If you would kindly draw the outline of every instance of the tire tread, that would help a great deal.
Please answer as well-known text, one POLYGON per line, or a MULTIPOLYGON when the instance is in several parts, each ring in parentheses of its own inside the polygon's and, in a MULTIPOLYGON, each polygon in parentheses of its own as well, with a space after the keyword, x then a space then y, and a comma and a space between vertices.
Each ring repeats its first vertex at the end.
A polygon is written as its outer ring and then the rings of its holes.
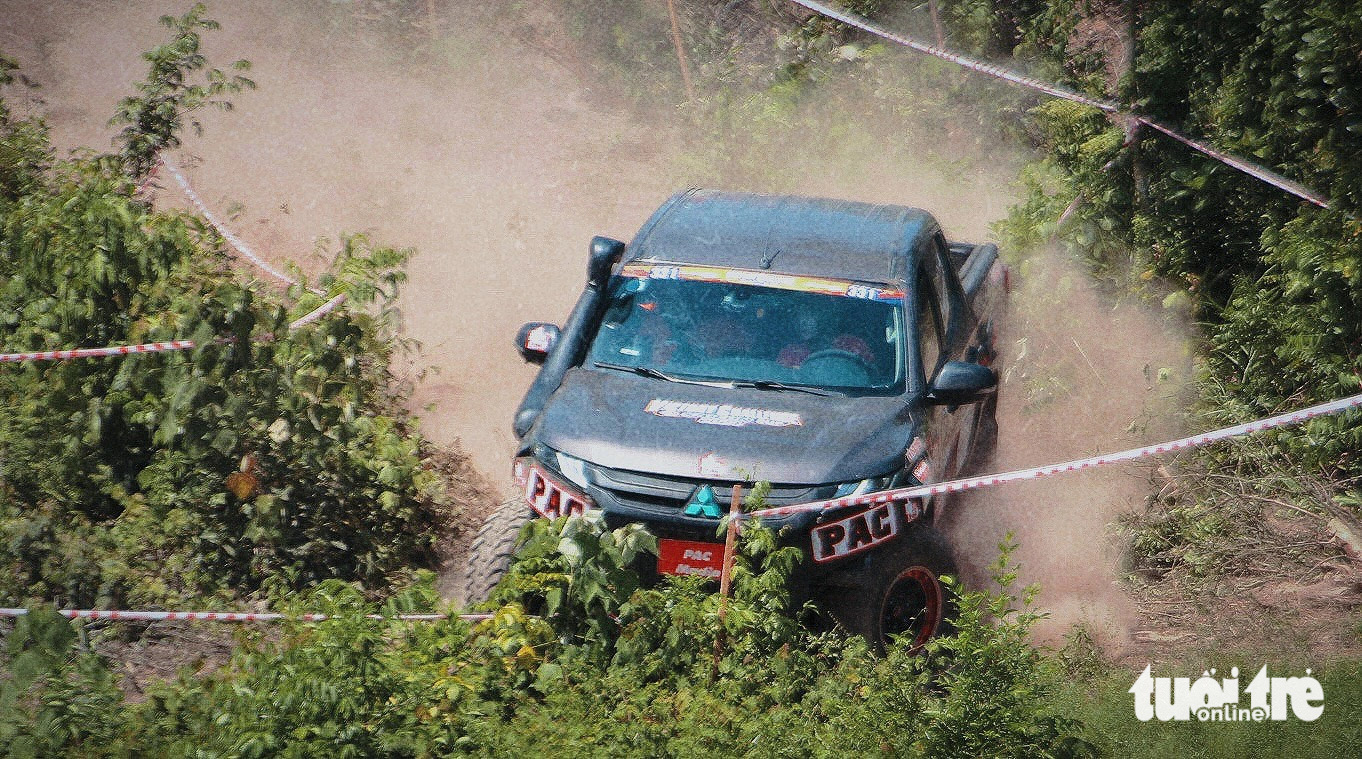
POLYGON ((460 587, 459 600, 466 605, 476 604, 487 600, 493 590, 507 571, 516 550, 521 528, 533 517, 522 499, 514 499, 502 503, 488 515, 470 545, 468 560, 460 587))

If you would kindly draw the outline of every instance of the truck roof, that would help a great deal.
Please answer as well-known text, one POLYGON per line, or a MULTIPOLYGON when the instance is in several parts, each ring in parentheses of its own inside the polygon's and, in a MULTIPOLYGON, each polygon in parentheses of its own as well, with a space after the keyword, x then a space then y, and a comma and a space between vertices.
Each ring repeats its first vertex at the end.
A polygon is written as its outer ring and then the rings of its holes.
POLYGON ((909 207, 796 196, 771 195, 692 189, 674 195, 645 223, 624 254, 624 262, 655 260, 879 282, 903 282, 921 237, 937 232, 937 223, 927 211, 909 207))

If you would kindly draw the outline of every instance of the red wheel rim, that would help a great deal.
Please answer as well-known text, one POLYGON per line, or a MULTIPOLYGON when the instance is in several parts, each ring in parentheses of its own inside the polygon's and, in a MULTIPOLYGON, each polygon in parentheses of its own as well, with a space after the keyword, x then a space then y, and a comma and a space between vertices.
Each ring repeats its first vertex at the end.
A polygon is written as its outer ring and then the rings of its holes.
POLYGON ((881 630, 886 644, 893 635, 911 635, 913 648, 919 648, 939 629, 943 614, 943 591, 935 574, 927 567, 915 566, 902 571, 891 585, 886 595, 881 614, 881 630))

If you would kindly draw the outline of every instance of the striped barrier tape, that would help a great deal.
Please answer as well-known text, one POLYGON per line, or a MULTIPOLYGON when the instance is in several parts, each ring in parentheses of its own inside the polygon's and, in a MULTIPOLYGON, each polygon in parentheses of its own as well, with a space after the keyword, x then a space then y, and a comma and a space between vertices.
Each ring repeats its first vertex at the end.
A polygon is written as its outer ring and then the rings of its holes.
MULTIPOLYGON (((45 351, 8 353, 0 354, 0 363, 11 363, 27 361, 41 361, 104 357, 146 353, 165 352, 194 349, 197 344, 191 340, 176 340, 141 344, 45 351)), ((346 300, 346 295, 342 293, 332 298, 321 306, 296 320, 289 325, 289 330, 294 331, 319 319, 332 311, 346 300)), ((275 339, 272 334, 257 336, 256 341, 264 342, 275 339)), ((235 342, 234 338, 219 338, 217 342, 226 343, 235 342)))
POLYGON ((1220 151, 1206 144, 1186 136, 1166 126, 1145 117, 1136 115, 1136 120, 1193 149, 1268 184, 1283 190, 1327 210, 1331 207, 1329 200, 1303 185, 1268 169, 1220 151))
MULTIPOLYGON (((68 619, 101 619, 127 621, 205 621, 228 622, 262 622, 292 620, 310 622, 325 621, 333 617, 325 614, 308 614, 292 615, 268 612, 164 611, 151 611, 64 609, 57 612, 68 619)), ((376 620, 419 621, 437 621, 453 619, 468 621, 484 621, 492 618, 492 614, 402 614, 392 615, 366 614, 364 618, 376 620)), ((0 617, 18 617, 28 615, 30 610, 23 608, 0 608, 0 617)))
POLYGON ((195 348, 197 344, 189 339, 142 344, 46 351, 10 353, 0 354, 0 363, 31 361, 64 360, 69 359, 120 356, 132 354, 187 350, 195 348))
MULTIPOLYGON (((763 509, 743 514, 743 518, 756 518, 879 504, 962 491, 1083 470, 1199 446, 1237 436, 1300 423, 1313 418, 1362 407, 1362 393, 1295 411, 1162 443, 1055 464, 995 474, 808 503, 763 509)), ((288 615, 280 613, 181 611, 83 610, 66 609, 58 612, 68 618, 138 621, 205 621, 238 622, 277 621, 288 619, 310 622, 327 620, 329 615, 319 614, 288 615)), ((456 618, 467 621, 480 621, 492 618, 492 614, 404 614, 388 616, 369 613, 365 618, 379 620, 434 621, 456 618)), ((0 608, 0 617, 17 617, 30 613, 25 608, 0 608)))
POLYGON ((1081 103, 1111 113, 1120 112, 1120 106, 1114 102, 1096 99, 1064 87, 1025 75, 888 30, 859 15, 812 0, 790 0, 817 13, 915 50, 990 76, 1041 91, 1059 98, 1081 103))
POLYGON ((964 491, 1016 481, 1036 479, 1053 475, 1083 470, 1199 446, 1237 436, 1300 423, 1313 418, 1362 407, 1362 393, 1299 410, 1166 442, 1054 464, 927 485, 913 486, 866 494, 757 510, 743 515, 747 517, 782 516, 808 512, 818 512, 854 506, 865 506, 964 491))
MULTIPOLYGON (((208 207, 192 187, 184 175, 169 158, 162 157, 160 163, 171 173, 187 198, 194 207, 225 240, 239 253, 258 267, 278 280, 292 286, 300 285, 298 281, 281 272, 251 250, 250 246, 224 226, 208 207)), ((315 288, 307 288, 311 292, 320 295, 325 293, 315 288)))
POLYGON ((790 0, 796 4, 879 37, 990 76, 1024 86, 1057 97, 1091 106, 1111 114, 1124 114, 1208 156, 1257 179, 1325 209, 1331 208, 1329 200, 1301 184, 1261 166, 1218 150, 1205 143, 1183 135, 1169 127, 1146 117, 1131 113, 1116 103, 1087 96, 1062 86, 1024 75, 1011 70, 920 41, 884 28, 859 15, 812 0, 790 0))

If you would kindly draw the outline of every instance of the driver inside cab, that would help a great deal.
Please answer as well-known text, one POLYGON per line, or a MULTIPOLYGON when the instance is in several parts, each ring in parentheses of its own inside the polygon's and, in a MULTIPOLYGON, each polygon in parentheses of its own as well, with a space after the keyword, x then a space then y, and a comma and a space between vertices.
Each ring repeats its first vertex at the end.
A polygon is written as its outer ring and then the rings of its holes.
POLYGON ((820 331, 816 314, 806 311, 798 314, 794 320, 794 334, 791 340, 780 352, 777 358, 778 363, 788 368, 797 369, 812 355, 829 350, 852 354, 870 368, 876 365, 875 355, 868 343, 862 338, 841 329, 820 331))

